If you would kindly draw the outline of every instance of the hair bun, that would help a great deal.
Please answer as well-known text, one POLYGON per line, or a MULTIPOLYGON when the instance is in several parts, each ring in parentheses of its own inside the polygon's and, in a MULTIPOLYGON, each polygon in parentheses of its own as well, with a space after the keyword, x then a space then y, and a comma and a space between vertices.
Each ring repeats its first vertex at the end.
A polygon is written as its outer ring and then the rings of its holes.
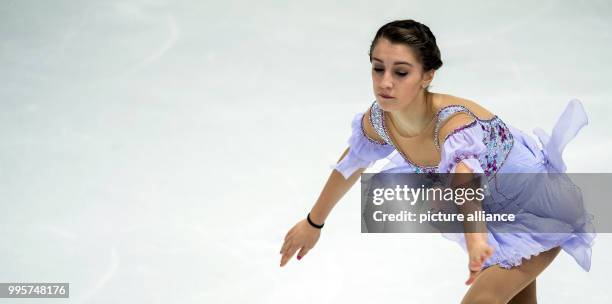
POLYGON ((414 51, 416 56, 422 65, 424 70, 426 71, 439 69, 443 64, 438 46, 434 35, 428 26, 412 19, 407 19, 403 20, 398 20, 390 22, 382 26, 377 32, 371 44, 369 54, 371 62, 372 52, 376 44, 380 38, 385 38, 394 43, 407 45, 410 49, 414 51))

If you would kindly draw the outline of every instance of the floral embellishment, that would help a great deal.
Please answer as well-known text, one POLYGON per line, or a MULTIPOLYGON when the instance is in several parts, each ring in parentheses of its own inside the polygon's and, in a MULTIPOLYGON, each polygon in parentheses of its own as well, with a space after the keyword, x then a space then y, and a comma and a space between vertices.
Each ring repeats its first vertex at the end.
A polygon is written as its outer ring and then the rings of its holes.
POLYGON ((507 132, 505 128, 499 128, 498 130, 498 134, 500 137, 501 142, 503 142, 507 140, 507 132))

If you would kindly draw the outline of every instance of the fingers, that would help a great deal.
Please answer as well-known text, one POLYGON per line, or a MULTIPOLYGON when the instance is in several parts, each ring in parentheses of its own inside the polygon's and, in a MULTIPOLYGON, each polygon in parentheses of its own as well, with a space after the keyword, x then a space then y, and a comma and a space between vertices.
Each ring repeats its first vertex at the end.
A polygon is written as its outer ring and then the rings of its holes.
POLYGON ((475 280, 477 276, 480 272, 481 271, 476 272, 470 271, 470 273, 468 279, 465 283, 467 285, 468 285, 472 284, 475 280))
POLYGON ((469 266, 469 270, 473 272, 476 272, 480 270, 483 264, 482 262, 474 261, 470 261, 469 266))
POLYGON ((282 256, 280 266, 283 267, 290 259, 295 253, 296 252, 298 248, 293 246, 289 246, 282 256))
POLYGON ((292 243, 291 237, 292 237, 293 228, 289 230, 289 231, 285 236, 283 246, 281 247, 280 254, 284 254, 283 253, 286 249, 287 246, 292 243))
POLYGON ((287 247, 291 244, 291 241, 289 240, 285 240, 285 241, 282 246, 280 252, 280 254, 282 254, 286 251, 287 247))
POLYGON ((487 259, 492 255, 484 254, 482 256, 481 254, 479 261, 480 263, 484 263, 486 259, 487 259))
POLYGON ((489 246, 483 250, 483 251, 476 255, 470 256, 469 264, 468 267, 470 272, 469 277, 464 284, 469 285, 473 283, 482 270, 482 267, 487 259, 493 256, 494 249, 489 246))
POLYGON ((480 263, 484 263, 487 259, 493 256, 493 251, 494 251, 492 247, 488 247, 490 248, 485 249, 483 253, 479 256, 479 261, 480 263))
POLYGON ((287 241, 291 235, 293 230, 293 228, 289 230, 286 235, 284 239, 284 241, 287 241))
POLYGON ((470 256, 470 263, 478 264, 482 264, 489 258, 493 256, 493 252, 494 250, 490 247, 489 247, 477 255, 470 256))
POLYGON ((479 273, 480 273, 483 263, 475 260, 471 260, 468 267, 469 269, 469 276, 465 283, 467 285, 468 285, 472 284, 479 273))
MULTIPOLYGON (((284 255, 281 258, 280 266, 283 267, 293 256, 298 249, 300 247, 294 246, 293 246, 288 242, 287 241, 280 253, 284 255)), ((297 259, 300 260, 312 249, 305 246, 300 249, 300 250, 297 255, 297 259)))
POLYGON ((311 248, 303 247, 302 247, 300 251, 299 251, 297 255, 297 259, 300 260, 307 254, 310 249, 311 248))
POLYGON ((487 254, 485 255, 481 255, 478 260, 474 260, 470 261, 469 266, 469 273, 470 271, 469 277, 465 283, 467 285, 469 285, 473 283, 478 275, 481 273, 483 264, 486 259, 492 255, 493 254, 487 254))
POLYGON ((307 234, 313 231, 305 231, 300 228, 304 224, 298 223, 290 230, 289 230, 285 236, 283 245, 279 253, 282 255, 280 265, 282 267, 293 257, 298 250, 299 250, 297 257, 298 261, 305 256, 308 252, 315 245, 312 243, 316 243, 318 236, 317 234, 307 234))
POLYGON ((491 257, 493 255, 494 251, 493 247, 488 247, 490 248, 487 248, 486 252, 488 256, 486 257, 491 257))
POLYGON ((484 262, 488 256, 489 255, 483 254, 482 255, 481 254, 479 258, 479 262, 480 264, 484 263, 484 262))
POLYGON ((470 285, 474 280, 474 273, 476 272, 470 271, 469 270, 468 278, 465 283, 466 285, 470 285))

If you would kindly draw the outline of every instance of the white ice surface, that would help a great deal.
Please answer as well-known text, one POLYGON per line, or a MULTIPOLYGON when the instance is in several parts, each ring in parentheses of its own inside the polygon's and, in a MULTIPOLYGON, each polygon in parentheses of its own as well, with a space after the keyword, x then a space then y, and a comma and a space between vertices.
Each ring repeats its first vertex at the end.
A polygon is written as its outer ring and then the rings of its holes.
MULTIPOLYGON (((311 208, 330 172, 328 165, 336 161, 345 147, 351 118, 373 101, 367 50, 377 28, 390 20, 412 18, 427 24, 437 37, 444 63, 433 82, 432 91, 465 97, 483 104, 509 123, 529 132, 537 126, 549 130, 570 98, 582 99, 591 122, 568 146, 564 155, 570 172, 611 172, 611 101, 612 7, 609 1, 221 1, 140 1, 3 1, 0 14, 0 282, 70 282, 70 300, 0 299, 4 303, 458 303, 466 290, 467 258, 459 246, 437 235, 361 234, 358 188, 354 187, 332 211, 318 245, 301 261, 293 260, 280 269, 278 254, 285 232, 311 208)), ((591 272, 585 273, 564 251, 538 279, 539 300, 543 303, 610 303, 611 237, 601 233, 595 241, 591 272)))

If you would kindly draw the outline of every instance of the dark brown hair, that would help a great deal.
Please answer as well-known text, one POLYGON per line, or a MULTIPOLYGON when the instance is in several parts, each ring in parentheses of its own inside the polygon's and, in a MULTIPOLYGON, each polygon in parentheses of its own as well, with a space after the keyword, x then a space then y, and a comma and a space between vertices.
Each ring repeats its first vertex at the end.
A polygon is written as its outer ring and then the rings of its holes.
MULTIPOLYGON (((390 22, 382 26, 377 32, 371 44, 368 55, 371 63, 372 59, 372 52, 378 41, 383 37, 393 43, 406 45, 412 50, 423 67, 423 72, 439 69, 443 64, 441 58, 440 51, 436 43, 436 39, 434 35, 431 31, 428 26, 408 18, 407 20, 398 20, 390 22)), ((428 86, 426 90, 430 87, 428 86)))

